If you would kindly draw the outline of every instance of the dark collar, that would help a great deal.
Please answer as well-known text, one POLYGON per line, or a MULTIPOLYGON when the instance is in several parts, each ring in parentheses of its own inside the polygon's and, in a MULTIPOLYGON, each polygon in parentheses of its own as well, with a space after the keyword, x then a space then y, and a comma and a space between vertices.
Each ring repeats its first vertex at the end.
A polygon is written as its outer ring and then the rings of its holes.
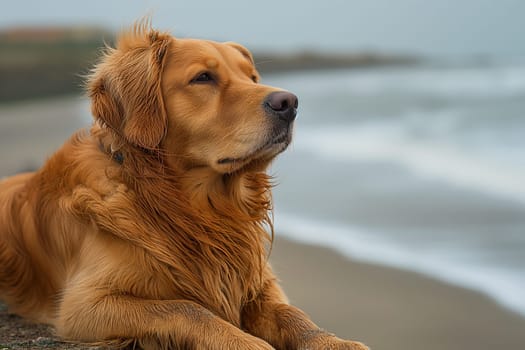
POLYGON ((99 143, 99 147, 102 152, 110 156, 112 160, 116 161, 118 164, 122 165, 124 161, 124 157, 121 151, 112 151, 110 146, 109 149, 100 141, 99 143))

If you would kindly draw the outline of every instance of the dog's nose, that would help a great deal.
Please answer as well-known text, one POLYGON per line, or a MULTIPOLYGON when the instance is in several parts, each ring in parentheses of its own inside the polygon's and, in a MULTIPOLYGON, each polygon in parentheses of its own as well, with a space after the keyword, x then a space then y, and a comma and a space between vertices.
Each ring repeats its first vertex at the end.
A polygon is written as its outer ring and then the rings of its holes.
POLYGON ((264 103, 270 111, 281 119, 287 122, 292 122, 295 118, 297 113, 298 101, 297 96, 289 92, 285 91, 279 91, 277 92, 273 92, 268 95, 265 100, 264 103))

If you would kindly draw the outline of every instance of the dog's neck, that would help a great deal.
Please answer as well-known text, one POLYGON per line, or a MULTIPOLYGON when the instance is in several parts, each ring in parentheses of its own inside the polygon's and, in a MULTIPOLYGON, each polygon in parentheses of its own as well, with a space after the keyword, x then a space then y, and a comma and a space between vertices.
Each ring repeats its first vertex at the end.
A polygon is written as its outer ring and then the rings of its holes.
POLYGON ((137 186, 145 185, 153 180, 157 185, 160 180, 167 186, 176 187, 191 203, 193 208, 209 212, 216 212, 222 216, 232 214, 232 210, 244 213, 243 217, 248 221, 264 221, 271 206, 271 178, 263 171, 240 171, 230 174, 220 174, 208 167, 200 166, 188 168, 175 162, 168 162, 161 153, 131 144, 122 137, 106 127, 94 125, 91 132, 98 142, 100 150, 108 155, 112 160, 120 165, 126 178, 137 186), (225 202, 229 204, 227 209, 223 208, 225 202))

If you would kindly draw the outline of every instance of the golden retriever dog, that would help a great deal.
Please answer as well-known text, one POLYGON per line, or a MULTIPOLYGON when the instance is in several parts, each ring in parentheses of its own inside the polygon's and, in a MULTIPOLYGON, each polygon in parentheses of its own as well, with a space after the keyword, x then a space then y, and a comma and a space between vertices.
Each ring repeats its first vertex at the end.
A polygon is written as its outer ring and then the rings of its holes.
POLYGON ((0 183, 0 297, 13 312, 31 320, 52 325, 59 336, 67 340, 121 347, 158 349, 367 349, 361 343, 343 340, 318 328, 305 313, 289 304, 268 263, 268 254, 273 234, 271 218, 271 178, 264 172, 272 159, 289 145, 298 102, 292 93, 261 84, 250 52, 240 44, 178 38, 152 29, 146 20, 119 36, 115 49, 109 47, 88 78, 87 85, 94 121, 91 131, 75 133, 38 171, 7 178, 0 183))

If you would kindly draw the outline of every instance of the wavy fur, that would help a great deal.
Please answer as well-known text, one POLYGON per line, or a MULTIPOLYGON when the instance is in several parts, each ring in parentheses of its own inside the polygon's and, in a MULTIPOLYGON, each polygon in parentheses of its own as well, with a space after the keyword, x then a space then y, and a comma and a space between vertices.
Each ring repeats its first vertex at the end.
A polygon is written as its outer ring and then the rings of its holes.
POLYGON ((35 173, 21 174, 0 182, 0 296, 14 312, 34 321, 52 324, 59 335, 72 341, 95 343, 117 348, 128 347, 150 349, 366 349, 362 344, 341 340, 319 329, 302 311, 289 305, 267 261, 273 235, 271 215, 271 179, 265 172, 268 163, 287 146, 281 138, 273 143, 276 133, 291 132, 291 125, 271 115, 262 105, 266 98, 278 89, 254 83, 255 69, 248 50, 239 45, 177 39, 152 29, 146 19, 119 37, 117 48, 108 48, 88 79, 87 87, 95 122, 90 132, 77 132, 35 173), (202 69, 208 69, 213 80, 197 81, 192 77, 202 75, 202 69))

